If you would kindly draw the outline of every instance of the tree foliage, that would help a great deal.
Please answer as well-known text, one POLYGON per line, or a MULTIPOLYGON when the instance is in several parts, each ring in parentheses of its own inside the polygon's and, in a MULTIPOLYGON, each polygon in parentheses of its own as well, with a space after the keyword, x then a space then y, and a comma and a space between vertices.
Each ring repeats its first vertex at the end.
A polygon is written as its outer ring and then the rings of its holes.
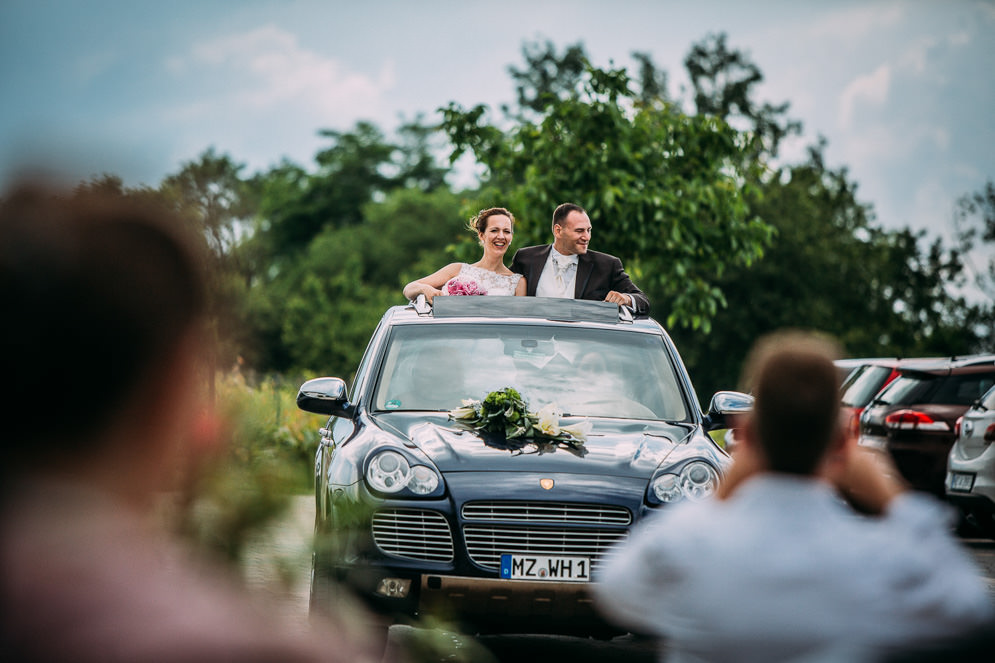
POLYGON ((962 253, 967 256, 966 263, 974 287, 991 302, 995 302, 995 182, 989 180, 980 191, 963 195, 958 201, 954 216, 954 223, 957 234, 958 245, 962 253), (987 252, 981 247, 988 247, 987 252))
POLYGON ((809 161, 785 169, 783 176, 764 185, 763 198, 752 201, 752 207, 777 229, 776 240, 763 259, 750 268, 733 268, 721 279, 721 284, 732 304, 717 314, 712 335, 689 335, 685 329, 672 332, 703 394, 736 384, 741 360, 760 335, 785 327, 814 329, 836 336, 851 356, 914 356, 964 354, 983 349, 983 310, 950 293, 950 288, 964 279, 959 251, 945 248, 940 240, 924 245, 924 235, 905 229, 890 231, 874 226, 872 209, 858 201, 856 185, 849 178, 846 169, 828 170, 824 165, 820 146, 811 147, 809 161))
POLYGON ((784 138, 801 132, 801 122, 784 118, 790 105, 786 102, 777 105, 756 102, 753 97, 754 87, 763 81, 763 76, 759 67, 743 51, 728 48, 726 34, 710 35, 693 45, 685 59, 684 64, 692 83, 694 104, 698 114, 712 115, 730 121, 743 120, 757 138, 756 146, 759 151, 773 157, 777 156, 780 143, 784 138))
POLYGON ((579 92, 587 65, 587 54, 581 42, 566 47, 562 54, 558 54, 554 44, 548 40, 541 44, 537 42, 526 42, 522 47, 521 52, 525 62, 523 68, 519 69, 513 65, 508 67, 508 71, 515 85, 518 108, 516 112, 505 111, 523 120, 528 113, 541 114, 549 104, 574 96, 579 92))
POLYGON ((801 131, 801 124, 788 116, 789 104, 757 101, 762 69, 720 34, 693 44, 684 62, 691 84, 691 99, 679 100, 667 90, 668 76, 647 53, 632 53, 636 71, 591 66, 582 42, 559 49, 550 41, 524 44, 522 65, 508 67, 518 102, 494 119, 486 107, 445 106, 438 128, 420 116, 401 125, 390 138, 370 122, 320 132, 328 142, 307 166, 286 161, 248 177, 237 160, 208 150, 154 188, 127 189, 117 177, 108 174, 79 187, 162 200, 202 230, 211 251, 219 335, 229 342, 220 359, 266 372, 350 374, 385 307, 402 302, 401 285, 454 259, 473 261, 480 253, 474 236, 462 229, 466 217, 484 206, 505 205, 517 216, 515 245, 549 242, 551 210, 568 199, 589 209, 595 229, 592 248, 619 255, 636 282, 651 296, 654 317, 668 323, 701 394, 734 385, 744 353, 759 335, 780 327, 808 327, 837 335, 852 356, 951 354, 991 349, 995 326, 995 258, 995 184, 961 198, 954 216, 958 239, 952 247, 909 229, 882 229, 845 169, 826 166, 823 141, 812 146, 805 160, 773 168, 782 140, 801 131), (450 169, 437 155, 471 155, 484 170, 480 188, 456 194, 445 181, 450 169), (968 291, 982 292, 981 301, 965 297, 968 291))

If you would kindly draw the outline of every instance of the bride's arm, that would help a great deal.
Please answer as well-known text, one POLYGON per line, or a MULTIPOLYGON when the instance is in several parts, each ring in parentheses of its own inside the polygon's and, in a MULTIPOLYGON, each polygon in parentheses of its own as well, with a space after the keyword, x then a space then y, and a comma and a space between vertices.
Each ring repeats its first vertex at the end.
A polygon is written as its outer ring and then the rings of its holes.
POLYGON ((459 272, 461 268, 461 263, 451 263, 432 274, 417 280, 411 282, 404 286, 403 291, 403 296, 409 300, 414 300, 419 294, 423 294, 428 302, 432 303, 434 296, 441 294, 440 288, 448 281, 456 276, 459 272))
POLYGON ((517 281, 515 292, 515 296, 526 296, 527 292, 527 284, 526 280, 524 276, 517 281))

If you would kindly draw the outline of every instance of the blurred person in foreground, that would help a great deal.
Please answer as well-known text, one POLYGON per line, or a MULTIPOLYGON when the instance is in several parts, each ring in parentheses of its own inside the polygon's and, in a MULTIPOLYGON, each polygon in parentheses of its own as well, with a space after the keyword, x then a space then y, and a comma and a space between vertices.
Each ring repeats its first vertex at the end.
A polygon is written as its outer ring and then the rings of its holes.
POLYGON ((203 330, 206 296, 201 242, 176 218, 158 208, 115 197, 81 193, 68 197, 40 187, 20 186, 0 200, 0 309, 3 313, 0 371, 9 387, 2 403, 3 477, 0 492, 0 657, 20 661, 371 661, 365 641, 358 633, 323 624, 321 634, 262 611, 221 568, 211 566, 169 535, 154 509, 159 499, 218 450, 206 398, 206 377, 200 357, 207 347, 203 330))
POLYGON ((706 501, 682 503, 659 513, 623 545, 599 575, 596 596, 606 615, 636 631, 663 637, 663 658, 673 661, 877 661, 990 628, 994 610, 978 571, 952 535, 949 507, 924 494, 910 492, 882 470, 883 456, 859 449, 841 426, 834 344, 822 338, 797 332, 782 332, 761 340, 748 358, 744 375, 757 400, 742 429, 734 462, 719 493, 706 501))

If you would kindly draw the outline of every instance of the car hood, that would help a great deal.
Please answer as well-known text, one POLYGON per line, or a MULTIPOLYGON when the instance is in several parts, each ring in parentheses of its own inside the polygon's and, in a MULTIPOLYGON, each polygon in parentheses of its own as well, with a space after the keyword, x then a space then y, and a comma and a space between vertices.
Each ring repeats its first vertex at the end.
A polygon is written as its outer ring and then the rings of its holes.
MULTIPOLYGON (((520 450, 510 449, 499 440, 491 439, 464 428, 442 416, 426 417, 425 413, 380 413, 373 418, 379 426, 405 439, 407 448, 420 450, 442 473, 469 471, 529 471, 606 474, 649 478, 678 448, 687 443, 696 427, 690 424, 671 424, 664 422, 590 418, 592 429, 580 452, 560 447, 552 451, 539 452, 533 445, 520 450)), ((566 418, 562 424, 576 423, 579 419, 566 418)))

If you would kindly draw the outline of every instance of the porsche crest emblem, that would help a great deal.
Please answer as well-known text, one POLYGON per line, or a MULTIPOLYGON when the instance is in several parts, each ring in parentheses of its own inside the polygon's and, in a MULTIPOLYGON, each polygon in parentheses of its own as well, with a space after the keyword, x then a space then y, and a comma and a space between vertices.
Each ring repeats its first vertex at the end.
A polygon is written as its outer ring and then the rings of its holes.
POLYGON ((550 478, 541 478, 540 481, 540 485, 543 489, 547 490, 551 490, 554 485, 554 480, 550 478))

